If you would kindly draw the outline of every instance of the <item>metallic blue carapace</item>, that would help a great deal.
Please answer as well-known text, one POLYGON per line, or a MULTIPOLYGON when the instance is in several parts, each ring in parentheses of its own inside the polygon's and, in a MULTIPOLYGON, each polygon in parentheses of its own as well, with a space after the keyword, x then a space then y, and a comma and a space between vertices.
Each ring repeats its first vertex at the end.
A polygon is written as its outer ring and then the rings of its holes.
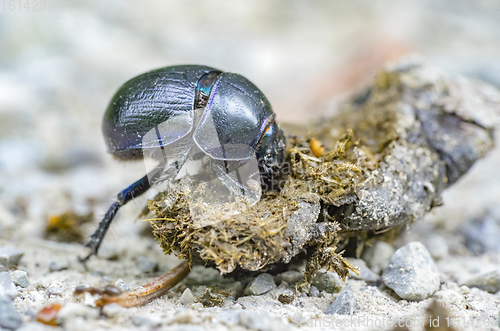
POLYGON ((185 137, 192 139, 202 151, 214 159, 223 160, 244 160, 249 158, 252 152, 260 159, 265 158, 268 165, 282 163, 284 150, 284 135, 275 122, 275 115, 269 102, 262 92, 252 83, 241 75, 223 72, 211 67, 195 65, 181 65, 158 69, 142 74, 128 81, 116 92, 106 111, 103 122, 103 132, 108 149, 116 158, 127 160, 141 158, 145 149, 163 147, 167 148, 171 144, 185 137), (163 128, 164 134, 149 139, 148 131, 163 123, 176 123, 163 128))

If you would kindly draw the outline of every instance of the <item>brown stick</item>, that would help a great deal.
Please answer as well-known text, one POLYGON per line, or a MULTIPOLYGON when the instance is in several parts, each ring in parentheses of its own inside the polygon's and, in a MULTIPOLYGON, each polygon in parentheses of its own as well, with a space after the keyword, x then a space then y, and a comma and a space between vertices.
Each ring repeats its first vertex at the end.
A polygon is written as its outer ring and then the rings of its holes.
POLYGON ((173 287, 186 277, 190 273, 190 268, 187 262, 183 262, 169 272, 165 273, 151 282, 136 289, 122 294, 118 296, 110 296, 104 295, 96 301, 96 305, 101 306, 112 303, 116 303, 127 308, 140 306, 164 295, 173 287))

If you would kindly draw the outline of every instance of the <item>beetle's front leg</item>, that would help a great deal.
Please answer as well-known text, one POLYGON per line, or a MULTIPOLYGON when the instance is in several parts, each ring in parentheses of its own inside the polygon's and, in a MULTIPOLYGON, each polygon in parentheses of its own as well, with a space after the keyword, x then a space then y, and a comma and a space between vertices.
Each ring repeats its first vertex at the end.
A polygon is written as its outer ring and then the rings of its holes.
POLYGON ((96 255, 99 248, 110 225, 120 207, 121 207, 131 200, 139 196, 145 192, 151 187, 150 182, 151 179, 148 174, 120 192, 117 196, 117 201, 111 205, 100 223, 97 229, 91 236, 90 241, 85 245, 91 249, 91 251, 85 258, 80 258, 81 263, 87 261, 92 255, 96 255))

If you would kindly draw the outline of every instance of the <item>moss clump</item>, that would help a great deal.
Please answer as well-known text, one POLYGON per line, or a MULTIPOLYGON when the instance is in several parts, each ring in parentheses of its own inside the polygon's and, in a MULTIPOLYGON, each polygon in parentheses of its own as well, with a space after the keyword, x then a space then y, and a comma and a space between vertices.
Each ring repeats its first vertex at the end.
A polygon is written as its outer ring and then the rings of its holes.
POLYGON ((335 147, 331 150, 318 157, 314 156, 307 139, 296 138, 292 141, 293 146, 289 151, 292 167, 288 184, 295 190, 301 192, 309 192, 317 194, 323 203, 330 205, 341 205, 351 201, 356 187, 363 181, 362 168, 359 163, 355 158, 353 150, 358 143, 354 141, 353 134, 351 129, 347 129, 345 134, 337 141, 335 147), (350 155, 345 155, 347 151, 350 155))
POLYGON ((199 298, 199 300, 205 308, 212 307, 220 307, 223 305, 225 298, 229 295, 223 291, 217 291, 213 289, 207 289, 203 296, 199 298))
POLYGON ((278 262, 286 253, 286 249, 290 246, 290 239, 284 235, 287 224, 286 214, 295 212, 299 205, 284 193, 278 195, 270 193, 264 195, 262 199, 243 213, 222 219, 208 226, 197 228, 193 226, 188 202, 184 193, 180 192, 165 193, 174 201, 171 207, 156 201, 149 201, 149 206, 160 219, 152 221, 153 233, 160 242, 166 254, 176 252, 180 258, 189 261, 202 259, 206 261, 213 261, 219 270, 223 272, 231 272, 238 266, 248 270, 258 270, 270 263, 278 262))
MULTIPOLYGON (((211 210, 206 206, 202 227, 193 217, 189 209, 201 207, 202 201, 196 206, 187 197, 189 190, 185 189, 186 183, 180 183, 177 187, 162 193, 155 199, 148 202, 149 209, 157 216, 151 223, 154 235, 159 241, 166 254, 177 253, 180 258, 191 262, 212 261, 221 272, 228 273, 239 267, 246 270, 257 271, 272 263, 289 261, 309 244, 315 241, 323 243, 329 238, 331 242, 335 238, 334 234, 339 228, 335 222, 317 223, 321 202, 332 203, 346 201, 362 178, 359 174, 360 170, 355 164, 345 159, 346 144, 350 148, 355 145, 350 142, 352 134, 348 132, 338 143, 334 150, 328 152, 319 158, 314 157, 305 140, 301 141, 297 140, 290 152, 292 163, 291 175, 283 179, 283 189, 279 192, 265 192, 259 202, 234 215, 228 212, 221 214, 221 210, 229 211, 239 209, 238 202, 228 203, 222 208, 211 210)), ((344 274, 339 265, 336 270, 344 274)), ((327 262, 326 258, 317 262, 327 262)), ((331 249, 328 256, 333 257, 331 249)))

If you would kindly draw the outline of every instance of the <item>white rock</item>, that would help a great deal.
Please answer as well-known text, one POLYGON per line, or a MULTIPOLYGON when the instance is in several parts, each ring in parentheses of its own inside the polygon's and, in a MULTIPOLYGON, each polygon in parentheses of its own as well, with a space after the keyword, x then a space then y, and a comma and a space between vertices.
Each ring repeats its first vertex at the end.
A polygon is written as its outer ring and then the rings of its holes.
POLYGON ((311 285, 314 285, 320 291, 325 291, 329 293, 337 293, 341 291, 344 284, 338 275, 334 272, 327 271, 329 272, 318 272, 315 276, 311 281, 311 285))
POLYGON ((500 243, 498 239, 500 236, 500 219, 491 215, 484 215, 484 216, 468 222, 463 226, 462 231, 466 239, 466 247, 472 252, 477 255, 487 252, 500 253, 500 243))
POLYGON ((301 272, 293 270, 289 270, 275 276, 274 278, 277 284, 279 284, 284 281, 289 284, 292 285, 302 280, 304 280, 304 274, 301 272))
POLYGON ((240 305, 242 304, 236 303, 235 303, 231 305, 230 309, 235 310, 241 310, 244 308, 240 305))
POLYGON ((368 247, 363 254, 362 258, 371 269, 374 273, 380 274, 381 271, 384 270, 395 251, 395 248, 391 244, 381 241, 377 241, 373 247, 368 247))
POLYGON ((50 287, 47 289, 47 293, 50 295, 58 296, 62 295, 63 291, 61 287, 55 286, 54 287, 50 287))
POLYGON ((49 271, 52 272, 60 271, 68 269, 69 265, 69 262, 62 263, 58 263, 58 262, 53 261, 49 263, 49 271))
POLYGON ((15 285, 14 284, 10 275, 8 272, 0 272, 0 297, 7 297, 13 300, 18 296, 18 292, 15 285))
POLYGON ((488 272, 482 273, 467 280, 464 285, 471 287, 475 287, 488 292, 493 293, 500 291, 500 269, 499 269, 488 272))
POLYGON ((352 315, 356 306, 356 300, 354 294, 351 289, 348 288, 341 293, 334 301, 326 311, 325 314, 330 315, 338 314, 339 315, 352 315))
POLYGON ((463 294, 466 295, 470 293, 471 291, 469 287, 465 285, 461 286, 460 289, 461 289, 463 294))
POLYGON ((349 271, 349 277, 353 278, 354 279, 363 280, 369 283, 378 282, 376 281, 380 280, 380 276, 372 271, 366 264, 364 260, 360 259, 350 258, 346 258, 348 262, 355 266, 359 268, 359 275, 356 275, 353 271, 349 271))
POLYGON ((313 285, 310 287, 309 294, 312 297, 319 297, 320 293, 317 287, 313 285))
POLYGON ((6 246, 2 246, 4 247, 0 247, 0 265, 3 265, 7 267, 12 266, 16 266, 23 255, 24 253, 21 251, 12 247, 6 246))
POLYGON ((264 273, 258 276, 250 282, 244 291, 245 295, 260 295, 268 292, 272 289, 276 287, 276 285, 273 278, 270 274, 264 273))
POLYGON ((28 287, 30 283, 26 272, 21 270, 16 270, 11 273, 11 275, 12 281, 17 285, 18 285, 24 288, 28 287))
POLYGON ((14 330, 20 327, 23 321, 22 317, 17 311, 14 307, 10 299, 6 297, 0 297, 0 329, 5 328, 5 329, 14 330))
POLYGON ((424 300, 438 290, 440 285, 440 277, 436 266, 430 254, 423 244, 419 242, 411 242, 396 251, 392 257, 389 263, 383 272, 382 278, 385 284, 390 288, 395 291, 398 296, 405 300, 418 301, 424 300))
POLYGON ((192 292, 189 288, 186 288, 186 289, 181 296, 179 301, 180 301, 181 304, 185 305, 193 303, 195 300, 195 298, 192 292))
POLYGON ((108 317, 115 317, 126 313, 127 311, 127 309, 121 306, 116 303, 112 303, 104 306, 102 312, 108 317))
POLYGON ((130 286, 126 283, 125 284, 124 280, 120 278, 115 282, 115 286, 121 290, 122 292, 126 292, 130 290, 130 286))

